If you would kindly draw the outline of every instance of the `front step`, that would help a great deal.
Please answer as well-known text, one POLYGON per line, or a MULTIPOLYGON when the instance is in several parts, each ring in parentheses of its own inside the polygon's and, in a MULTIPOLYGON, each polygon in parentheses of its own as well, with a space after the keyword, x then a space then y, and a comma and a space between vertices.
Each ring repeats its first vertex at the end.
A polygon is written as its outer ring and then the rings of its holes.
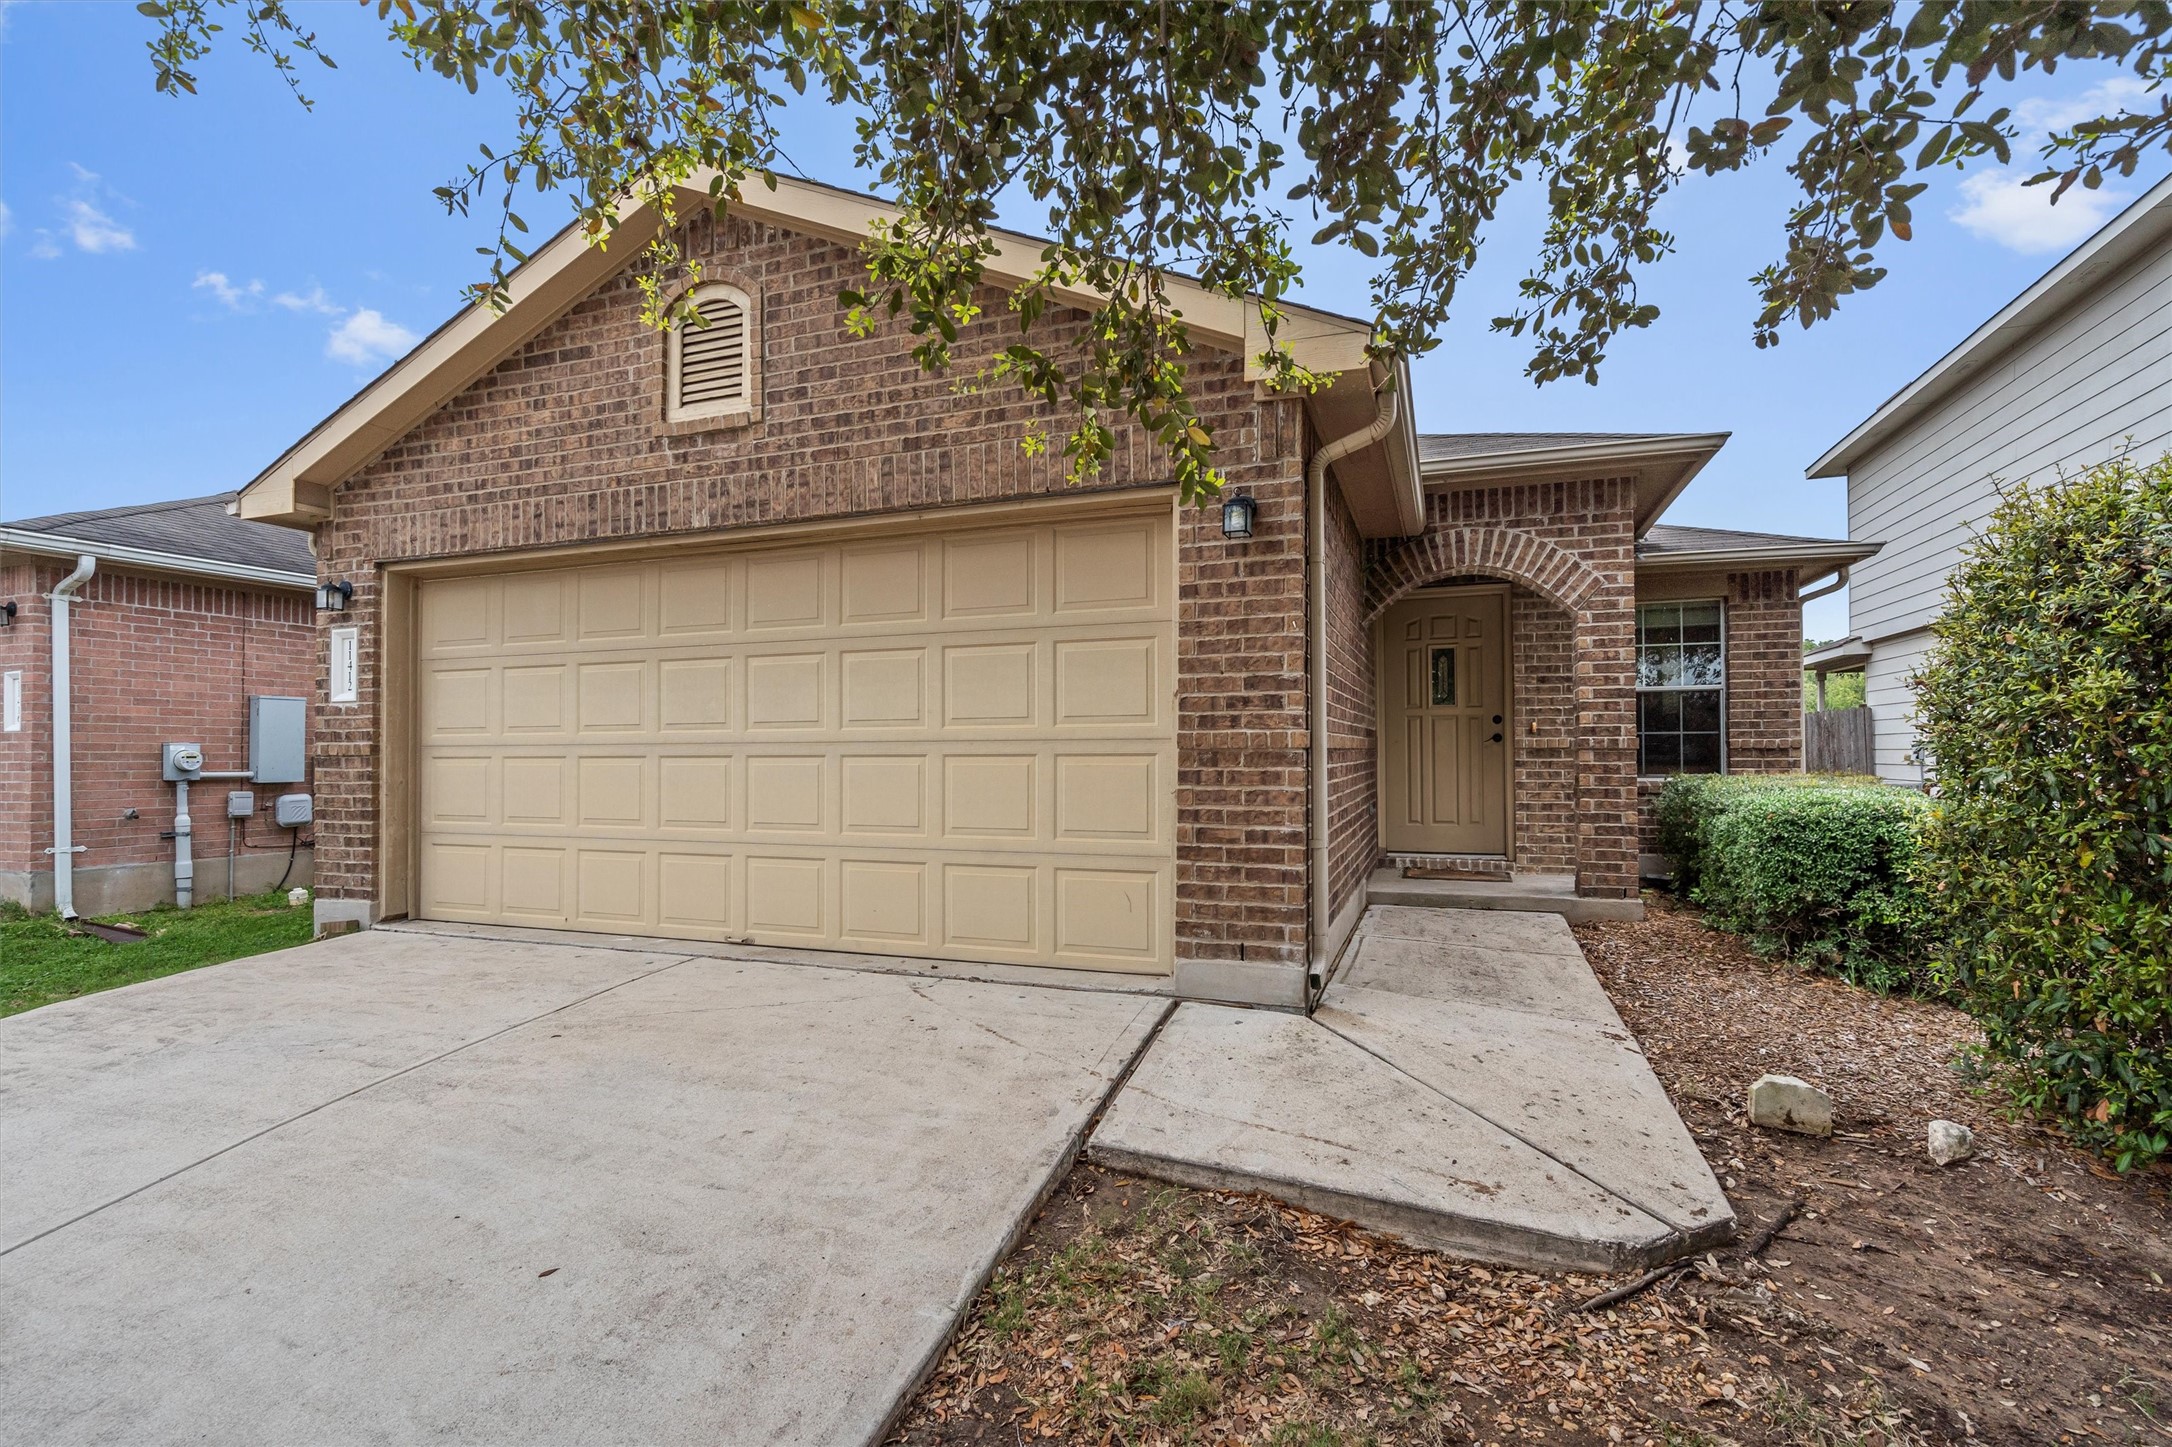
POLYGON ((1641 899, 1587 898, 1576 893, 1572 876, 1513 873, 1506 879, 1408 879, 1394 866, 1375 869, 1368 882, 1367 898, 1370 905, 1395 905, 1427 908, 1499 910, 1553 913, 1573 923, 1641 920, 1645 914, 1641 899))
POLYGON ((1391 853, 1387 856, 1389 866, 1398 869, 1405 878, 1432 879, 1488 879, 1506 882, 1512 878, 1512 869, 1506 857, 1494 855, 1446 854, 1431 855, 1391 853))

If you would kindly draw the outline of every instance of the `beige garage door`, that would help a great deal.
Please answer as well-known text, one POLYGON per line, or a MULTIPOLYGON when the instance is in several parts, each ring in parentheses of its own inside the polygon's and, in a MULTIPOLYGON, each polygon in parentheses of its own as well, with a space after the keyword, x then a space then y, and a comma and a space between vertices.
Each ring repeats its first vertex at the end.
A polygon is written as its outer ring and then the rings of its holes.
POLYGON ((422 583, 419 598, 419 913, 431 918, 1101 969, 1165 971, 1171 967, 1175 763, 1170 518, 1161 513, 575 566, 422 583))

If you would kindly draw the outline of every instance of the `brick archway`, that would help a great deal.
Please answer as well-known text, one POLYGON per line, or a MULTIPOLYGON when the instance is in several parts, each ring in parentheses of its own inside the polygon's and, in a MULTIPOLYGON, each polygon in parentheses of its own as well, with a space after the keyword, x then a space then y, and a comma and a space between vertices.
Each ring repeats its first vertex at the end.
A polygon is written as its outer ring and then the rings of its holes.
POLYGON ((1368 571, 1365 620, 1369 624, 1408 593, 1445 577, 1475 575, 1499 578, 1528 586, 1576 618, 1604 585, 1602 577, 1582 560, 1534 534, 1514 529, 1475 527, 1442 529, 1399 542, 1374 561, 1368 571))

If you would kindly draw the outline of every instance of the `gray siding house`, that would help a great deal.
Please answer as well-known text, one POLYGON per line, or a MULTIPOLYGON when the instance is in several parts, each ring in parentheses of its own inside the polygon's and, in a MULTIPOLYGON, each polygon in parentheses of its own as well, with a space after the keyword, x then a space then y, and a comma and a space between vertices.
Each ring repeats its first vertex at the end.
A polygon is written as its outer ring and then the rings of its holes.
POLYGON ((2128 451, 2153 460, 2172 444, 2172 183, 2166 180, 2128 208, 1838 442, 1807 470, 1811 478, 1847 477, 1850 538, 1883 543, 1881 551, 1852 568, 1848 638, 1809 657, 1814 671, 1866 673, 1866 700, 1874 713, 1876 773, 1889 782, 1919 786, 1925 774, 1916 752, 1910 679, 1926 654, 1948 575, 1997 502, 2000 482, 2072 473, 2128 451))

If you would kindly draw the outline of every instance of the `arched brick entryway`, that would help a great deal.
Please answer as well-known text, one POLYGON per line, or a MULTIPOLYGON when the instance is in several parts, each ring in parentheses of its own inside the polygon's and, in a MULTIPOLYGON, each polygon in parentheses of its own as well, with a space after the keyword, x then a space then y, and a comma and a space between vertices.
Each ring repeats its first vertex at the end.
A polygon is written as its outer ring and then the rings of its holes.
MULTIPOLYGON (((1533 530, 1489 525, 1457 526, 1436 512, 1434 529, 1374 553, 1367 567, 1364 614, 1369 625, 1410 592, 1448 579, 1486 577, 1516 584, 1559 608, 1574 627, 1566 662, 1572 691, 1561 767, 1549 777, 1569 791, 1575 865, 1580 891, 1601 896, 1633 897, 1636 887, 1636 822, 1633 567, 1605 566, 1616 553, 1627 562, 1630 520, 1624 508, 1619 516, 1593 520, 1602 534, 1617 525, 1622 536, 1599 542, 1591 561, 1533 530)), ((1543 520, 1558 527, 1559 515, 1543 520)))
POLYGON ((1470 527, 1431 531, 1399 543, 1373 561, 1367 580, 1366 617, 1368 624, 1409 592, 1445 578, 1476 575, 1524 584, 1573 616, 1582 614, 1592 598, 1604 588, 1604 578, 1581 559, 1534 534, 1517 529, 1470 527))

